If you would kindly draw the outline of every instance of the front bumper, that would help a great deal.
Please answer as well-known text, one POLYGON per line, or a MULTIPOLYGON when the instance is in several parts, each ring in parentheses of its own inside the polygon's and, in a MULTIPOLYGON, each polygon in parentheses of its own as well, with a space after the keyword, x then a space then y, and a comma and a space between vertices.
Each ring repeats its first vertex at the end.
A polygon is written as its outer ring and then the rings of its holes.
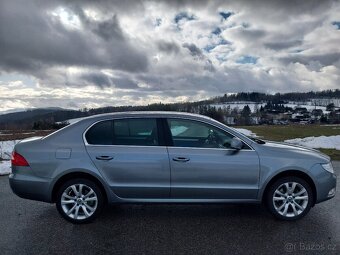
POLYGON ((12 190, 16 195, 22 198, 40 201, 47 202, 52 202, 50 191, 51 180, 34 176, 17 173, 13 173, 9 175, 9 183, 12 190))
POLYGON ((324 170, 320 164, 317 164, 313 166, 311 170, 311 175, 315 178, 313 178, 315 183, 317 196, 316 199, 316 203, 319 203, 325 201, 334 197, 336 192, 337 176, 324 170))

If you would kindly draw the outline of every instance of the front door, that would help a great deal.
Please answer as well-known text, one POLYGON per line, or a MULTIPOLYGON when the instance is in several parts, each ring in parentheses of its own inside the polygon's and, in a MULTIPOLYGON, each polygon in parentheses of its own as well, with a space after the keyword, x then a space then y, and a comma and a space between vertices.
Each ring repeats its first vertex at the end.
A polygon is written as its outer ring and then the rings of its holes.
POLYGON ((157 119, 143 119, 127 118, 125 119, 118 119, 99 122, 89 129, 85 136, 87 143, 86 148, 93 162, 106 180, 115 194, 120 197, 125 198, 169 198, 170 194, 170 170, 167 150, 165 146, 161 146, 157 119))
POLYGON ((220 129, 205 123, 191 120, 177 119, 175 118, 167 120, 172 138, 173 146, 168 147, 171 171, 171 197, 178 199, 256 199, 258 190, 259 172, 259 159, 257 153, 245 143, 243 150, 237 151, 230 148, 230 143, 233 135, 220 129))

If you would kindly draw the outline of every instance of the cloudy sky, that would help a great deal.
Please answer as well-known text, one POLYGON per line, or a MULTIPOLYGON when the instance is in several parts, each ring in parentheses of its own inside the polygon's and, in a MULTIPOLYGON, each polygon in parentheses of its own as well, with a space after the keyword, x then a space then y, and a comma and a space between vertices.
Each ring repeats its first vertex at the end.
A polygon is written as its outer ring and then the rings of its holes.
POLYGON ((222 1, 90 1, 0 0, 0 111, 22 108, 55 106, 71 108, 97 107, 111 105, 132 105, 159 102, 174 102, 203 99, 222 94, 243 91, 278 92, 304 91, 340 88, 340 1, 302 0, 280 1, 276 0, 222 1))

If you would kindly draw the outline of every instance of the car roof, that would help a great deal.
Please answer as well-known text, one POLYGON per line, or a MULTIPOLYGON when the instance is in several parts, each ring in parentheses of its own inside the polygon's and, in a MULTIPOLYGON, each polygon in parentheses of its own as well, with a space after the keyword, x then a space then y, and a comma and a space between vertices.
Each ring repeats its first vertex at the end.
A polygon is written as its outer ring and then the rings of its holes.
POLYGON ((202 119, 213 120, 210 118, 202 115, 184 112, 164 111, 128 111, 126 112, 118 112, 99 114, 83 118, 82 120, 100 120, 108 118, 130 117, 168 117, 166 118, 173 117, 189 117, 197 119, 202 119))

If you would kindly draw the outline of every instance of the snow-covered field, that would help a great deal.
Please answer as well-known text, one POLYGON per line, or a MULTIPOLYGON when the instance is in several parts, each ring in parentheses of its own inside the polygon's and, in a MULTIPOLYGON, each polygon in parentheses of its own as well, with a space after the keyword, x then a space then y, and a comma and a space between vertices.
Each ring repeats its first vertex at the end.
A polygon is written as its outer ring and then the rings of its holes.
POLYGON ((15 144, 19 142, 19 140, 13 140, 11 141, 0 141, 0 175, 2 175, 9 174, 11 171, 10 166, 10 162, 11 154, 13 150, 15 144))
POLYGON ((257 137, 257 135, 251 131, 247 129, 241 128, 235 128, 237 131, 247 136, 256 137, 257 137))
POLYGON ((335 135, 337 136, 324 136, 314 137, 298 138, 287 140, 285 140, 285 142, 304 146, 314 148, 320 148, 333 149, 340 150, 340 135, 335 135))
POLYGON ((9 160, 11 158, 11 154, 15 144, 16 144, 21 140, 14 140, 10 141, 0 141, 0 159, 7 160, 9 160))

